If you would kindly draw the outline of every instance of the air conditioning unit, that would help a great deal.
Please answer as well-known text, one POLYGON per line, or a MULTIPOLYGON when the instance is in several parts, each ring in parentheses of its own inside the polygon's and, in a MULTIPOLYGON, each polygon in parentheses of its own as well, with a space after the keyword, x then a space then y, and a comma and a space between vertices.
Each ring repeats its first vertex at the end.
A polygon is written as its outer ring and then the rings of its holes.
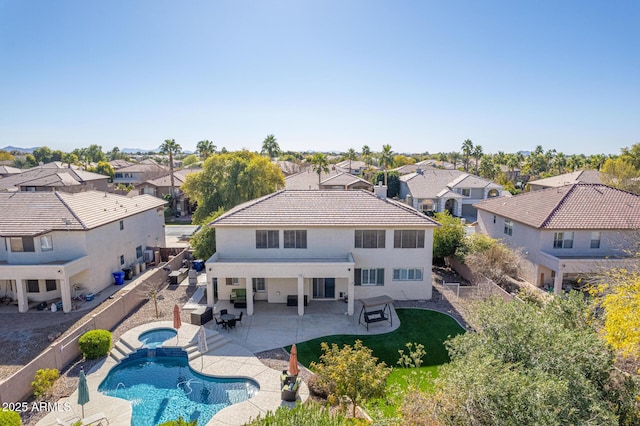
POLYGON ((144 261, 147 262, 153 262, 154 260, 154 254, 153 250, 145 250, 144 253, 144 261))

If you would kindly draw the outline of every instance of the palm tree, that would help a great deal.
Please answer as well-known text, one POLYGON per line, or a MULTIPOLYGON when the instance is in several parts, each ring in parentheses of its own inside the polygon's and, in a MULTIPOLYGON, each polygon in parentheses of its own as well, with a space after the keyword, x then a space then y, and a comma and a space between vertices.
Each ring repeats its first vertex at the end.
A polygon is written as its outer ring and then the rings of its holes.
POLYGON ((559 152, 558 152, 555 157, 553 161, 554 164, 557 168, 558 174, 560 174, 564 173, 566 165, 567 165, 567 159, 564 154, 565 153, 559 152))
POLYGON ((455 151, 449 154, 449 160, 453 165, 453 167, 454 171, 457 167, 457 163, 461 158, 461 156, 459 152, 455 151))
POLYGON ((466 139, 463 143, 461 148, 464 164, 464 168, 465 172, 468 172, 469 166, 469 160, 472 153, 474 147, 472 142, 470 139, 466 139))
POLYGON ((61 161, 66 164, 67 164, 67 168, 71 168, 71 164, 75 164, 78 160, 78 158, 76 154, 70 153, 63 153, 61 161))
POLYGON ((263 154, 267 153, 270 159, 271 159, 278 155, 280 151, 280 148, 274 135, 270 133, 263 141, 261 153, 263 154))
POLYGON ((515 168, 520 167, 520 162, 518 159, 516 155, 510 154, 506 157, 506 166, 509 167, 510 171, 510 177, 512 180, 515 176, 514 172, 515 168))
POLYGON ((387 144, 383 145, 381 154, 380 155, 380 165, 383 167, 384 171, 385 182, 384 183, 387 187, 387 171, 389 166, 393 164, 393 153, 391 145, 387 144))
POLYGON ((160 147, 160 153, 169 155, 170 179, 171 207, 173 211, 175 208, 175 192, 174 188, 175 184, 174 180, 173 157, 174 153, 179 153, 181 150, 181 146, 176 143, 174 139, 166 139, 160 147))
POLYGON ((441 167, 444 168, 444 164, 447 159, 447 154, 443 152, 442 152, 438 154, 439 159, 441 162, 441 167))
POLYGON ((209 155, 213 154, 217 148, 216 145, 214 145, 212 141, 206 140, 202 140, 197 143, 197 149, 203 161, 207 159, 209 155))
POLYGON ((364 145, 362 148, 362 158, 365 163, 367 166, 368 168, 370 165, 371 153, 370 149, 368 145, 364 145))
POLYGON ((352 148, 349 148, 349 149, 346 154, 346 157, 349 161, 349 173, 352 173, 351 165, 352 161, 357 160, 357 155, 356 151, 352 148))
POLYGON ((478 164, 480 159, 483 155, 483 150, 481 146, 482 145, 476 145, 473 149, 472 155, 475 159, 475 174, 478 174, 479 172, 478 164))
POLYGON ((321 181, 321 177, 322 173, 329 173, 328 161, 326 157, 323 153, 316 153, 312 156, 311 161, 311 166, 314 171, 318 174, 318 181, 319 189, 321 181))

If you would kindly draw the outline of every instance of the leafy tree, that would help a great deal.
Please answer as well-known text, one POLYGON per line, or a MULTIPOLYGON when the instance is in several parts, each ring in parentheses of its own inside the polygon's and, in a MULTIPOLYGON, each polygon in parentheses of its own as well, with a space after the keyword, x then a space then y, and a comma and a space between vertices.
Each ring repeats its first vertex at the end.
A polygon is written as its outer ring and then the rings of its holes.
POLYGON ((181 188, 189 198, 196 201, 198 206, 192 218, 194 223, 201 224, 214 212, 221 208, 228 210, 239 204, 274 192, 284 186, 284 178, 280 169, 277 165, 273 164, 265 157, 244 150, 236 152, 212 155, 204 163, 201 173, 190 174, 181 188))
POLYGON ((196 163, 199 161, 200 161, 197 155, 193 154, 191 154, 184 158, 182 161, 183 166, 186 167, 196 163))
POLYGON ((36 161, 36 164, 41 163, 48 163, 52 161, 52 151, 49 147, 45 146, 41 146, 43 147, 36 148, 33 152, 32 154, 36 161))
POLYGON ((633 393, 626 380, 613 368, 613 354, 587 321, 585 302, 580 294, 574 293, 565 298, 555 298, 541 308, 531 304, 507 302, 496 299, 479 305, 475 320, 477 332, 457 336, 446 342, 452 362, 441 367, 432 397, 421 395, 425 403, 420 412, 422 418, 431 418, 437 423, 464 425, 498 424, 503 425, 563 425, 568 424, 616 425, 624 419, 633 424, 637 419, 632 411, 633 393))
POLYGON ((412 158, 408 157, 404 155, 395 155, 393 158, 393 166, 398 167, 399 167, 410 164, 414 164, 415 162, 416 161, 412 158))
POLYGON ((624 160, 632 164, 636 168, 634 169, 640 170, 640 143, 636 143, 629 148, 628 147, 622 148, 622 152, 620 157, 624 160))
POLYGON ((457 167, 458 162, 461 158, 461 156, 459 152, 455 151, 450 153, 449 154, 449 161, 453 164, 453 168, 456 169, 457 167))
POLYGON ((443 259, 446 257, 454 255, 457 249, 462 245, 465 233, 464 232, 464 228, 459 219, 452 216, 448 211, 435 213, 435 219, 440 223, 440 227, 435 228, 433 240, 433 255, 434 259, 443 259))
POLYGON ((104 161, 100 161, 95 167, 92 167, 86 170, 88 171, 108 176, 109 176, 112 180, 115 175, 115 171, 114 169, 108 162, 104 161))
POLYGON ((372 350, 364 346, 361 340, 356 340, 354 347, 345 344, 341 350, 335 342, 330 347, 326 342, 320 343, 323 353, 320 357, 320 363, 312 362, 310 367, 317 375, 320 381, 328 384, 331 394, 335 397, 347 397, 353 405, 353 418, 358 402, 372 398, 384 396, 387 377, 390 371, 384 362, 378 363, 378 359, 372 355, 372 350))
POLYGON ((379 163, 382 167, 385 173, 385 181, 384 179, 385 186, 388 186, 387 181, 387 171, 389 167, 393 165, 393 152, 390 144, 383 145, 381 155, 380 153, 379 163))
MULTIPOLYGON (((170 192, 173 197, 175 194, 175 189, 174 191, 175 183, 173 157, 174 153, 179 153, 182 149, 180 145, 176 143, 174 139, 166 139, 160 147, 160 152, 169 155, 170 179, 170 192)), ((171 209, 175 211, 175 200, 176 199, 172 198, 171 209)))
POLYGON ((15 157, 10 153, 4 150, 0 150, 0 161, 14 161, 15 157))
POLYGON ((64 154, 61 150, 53 150, 52 153, 51 157, 51 161, 61 161, 64 154))
POLYGON ((212 214, 203 221, 203 225, 199 231, 191 238, 190 242, 191 246, 194 250, 194 256, 198 259, 209 259, 216 251, 215 229, 207 225, 224 213, 224 209, 221 208, 212 214))
POLYGON ((210 155, 214 154, 217 148, 216 145, 214 145, 212 141, 206 140, 202 140, 197 143, 197 149, 199 153, 202 160, 206 160, 210 155))
POLYGON ((280 148, 274 135, 270 133, 263 141, 261 153, 263 154, 267 153, 270 160, 275 157, 280 153, 280 148))
POLYGON ((632 164, 621 158, 614 159, 607 159, 602 168, 602 180, 605 184, 621 189, 640 194, 640 170, 635 169, 632 164))
MULTIPOLYGON (((395 197, 399 195, 400 185, 400 180, 399 175, 397 171, 392 171, 387 173, 387 197, 391 198, 395 197)), ((384 180, 385 175, 385 171, 379 171, 375 173, 375 174, 371 182, 375 185, 384 180)))
POLYGON ((469 168, 469 161, 472 154, 474 148, 473 143, 470 139, 465 139, 461 147, 462 152, 462 156, 464 164, 464 168, 465 172, 468 172, 469 168))
POLYGON ((75 164, 78 162, 78 158, 76 154, 70 153, 66 153, 62 155, 61 161, 65 164, 67 164, 67 168, 71 168, 71 164, 75 164))
POLYGON ((86 150, 86 159, 88 162, 97 163, 102 161, 106 161, 106 157, 103 151, 101 146, 96 144, 91 144, 86 150))
POLYGON ((318 184, 320 185, 321 181, 321 177, 322 173, 329 173, 328 161, 326 157, 323 153, 315 153, 311 158, 310 162, 312 169, 318 176, 318 184))

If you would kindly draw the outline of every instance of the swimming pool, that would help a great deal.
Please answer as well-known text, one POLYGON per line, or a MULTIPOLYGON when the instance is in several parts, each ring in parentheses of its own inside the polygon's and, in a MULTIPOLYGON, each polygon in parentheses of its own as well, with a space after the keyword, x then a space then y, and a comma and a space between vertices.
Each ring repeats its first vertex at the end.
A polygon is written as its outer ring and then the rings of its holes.
POLYGON ((138 338, 138 340, 143 343, 144 347, 152 348, 156 348, 162 345, 165 341, 170 339, 176 337, 177 331, 173 329, 169 328, 159 328, 143 332, 138 338))
POLYGON ((248 379, 236 379, 215 378, 197 373, 189 367, 186 352, 179 349, 168 349, 161 348, 152 350, 142 349, 135 353, 112 369, 97 390, 107 395, 131 401, 133 410, 131 426, 153 426, 169 420, 174 420, 181 416, 186 420, 198 419, 198 425, 204 425, 220 410, 230 405, 244 401, 254 396, 259 390, 257 383, 248 379), (157 357, 149 357, 150 353, 156 352, 157 357))

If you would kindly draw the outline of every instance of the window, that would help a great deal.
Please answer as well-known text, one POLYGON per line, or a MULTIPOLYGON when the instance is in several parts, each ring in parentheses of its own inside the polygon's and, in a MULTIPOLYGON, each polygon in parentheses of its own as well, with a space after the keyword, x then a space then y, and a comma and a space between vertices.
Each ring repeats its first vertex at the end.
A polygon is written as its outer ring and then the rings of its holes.
POLYGON ((385 230, 355 230, 355 248, 385 248, 385 230))
POLYGON ((119 226, 120 230, 124 230, 124 221, 122 220, 119 221, 119 226))
POLYGON ((34 246, 34 242, 32 237, 11 237, 10 240, 11 252, 35 252, 34 246))
POLYGON ((355 285, 384 285, 384 268, 375 268, 363 269, 355 268, 355 285))
POLYGON ((554 239, 553 248, 572 248, 573 244, 573 232, 554 232, 554 239))
POLYGON ((137 248, 136 246, 136 258, 138 259, 143 257, 143 255, 142 246, 138 246, 137 248))
POLYGON ((53 250, 52 243, 52 236, 41 236, 40 239, 41 247, 41 251, 49 251, 53 250))
POLYGON ((27 292, 30 293, 38 293, 39 291, 39 284, 38 280, 27 280, 27 292))
POLYGON ((496 215, 493 215, 493 222, 495 225, 496 221, 496 215))
POLYGON ((46 291, 55 291, 57 288, 57 282, 56 280, 52 280, 48 279, 45 281, 46 285, 46 291))
POLYGON ((124 265, 125 261, 124 259, 124 255, 120 255, 119 262, 120 260, 120 265, 124 265))
POLYGON ((590 248, 595 249, 600 248, 601 236, 601 235, 600 231, 592 231, 591 236, 590 248))
POLYGON ((266 279, 264 278, 252 278, 253 286, 253 290, 256 292, 265 292, 266 290, 266 279))
POLYGON ((469 197, 470 195, 470 188, 465 188, 461 189, 461 193, 464 197, 465 196, 469 197))
POLYGON ((237 278, 226 278, 226 285, 232 285, 236 286, 239 285, 239 279, 237 278))
POLYGON ((123 173, 115 173, 115 177, 116 179, 120 179, 123 178, 123 173))
POLYGON ((275 230, 256 230, 256 248, 259 249, 275 248, 279 248, 279 231, 275 230))
POLYGON ((396 269, 393 269, 393 281, 421 281, 423 276, 423 272, 422 268, 400 268, 396 269))
POLYGON ((425 235, 424 230, 395 230, 394 233, 394 248, 424 248, 424 241, 425 235))
POLYGON ((284 230, 284 248, 288 248, 307 249, 307 230, 284 230))
POLYGON ((512 236, 513 230, 513 222, 510 220, 509 219, 505 219, 504 222, 504 233, 510 236, 512 236))

